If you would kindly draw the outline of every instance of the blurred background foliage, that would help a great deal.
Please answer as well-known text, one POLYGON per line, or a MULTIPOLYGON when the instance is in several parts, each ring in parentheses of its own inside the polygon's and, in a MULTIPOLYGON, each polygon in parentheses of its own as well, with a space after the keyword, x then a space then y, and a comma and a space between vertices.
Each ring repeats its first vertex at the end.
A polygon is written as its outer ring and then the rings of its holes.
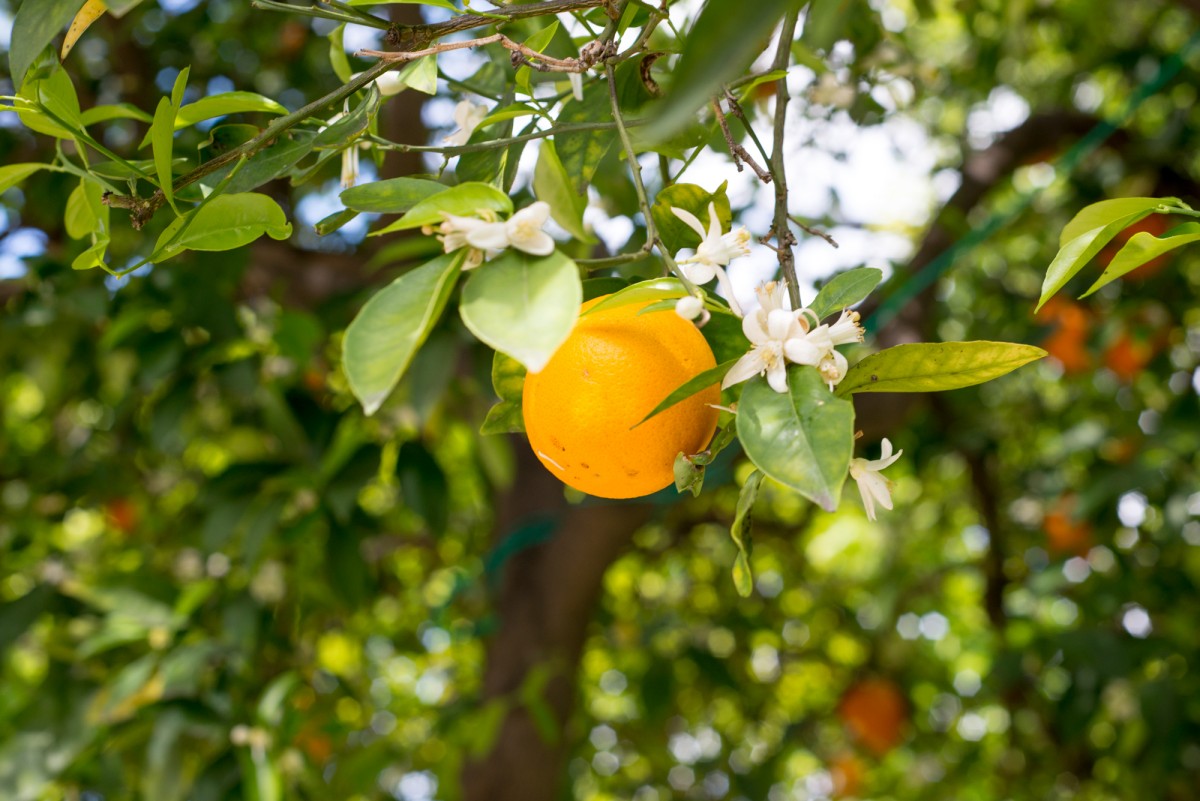
MULTIPOLYGON (((570 535, 559 519, 500 520, 504 497, 521 490, 521 442, 477 432, 491 400, 490 354, 471 342, 451 314, 436 333, 397 395, 378 416, 366 420, 349 395, 337 363, 337 337, 372 286, 395 267, 379 270, 372 246, 343 231, 321 240, 298 227, 292 243, 189 256, 145 274, 119 281, 68 267, 82 245, 64 235, 62 210, 74 182, 40 173, 4 196, 0 230, 0 798, 25 799, 404 799, 460 797, 462 765, 494 747, 503 720, 516 707, 566 752, 561 797, 667 799, 1194 799, 1200 782, 1200 257, 1186 250, 1082 301, 1056 299, 1039 316, 1032 314, 1042 275, 1057 248, 1057 233, 1078 207, 1128 193, 1176 195, 1195 203, 1200 172, 1199 57, 1188 50, 1180 76, 1149 98, 1114 136, 1065 175, 1052 164, 1071 140, 1035 130, 970 203, 960 203, 976 159, 1055 113, 1083 123, 1077 135, 1118 112, 1196 28, 1196 3, 1169 0, 854 0, 837 31, 809 31, 802 55, 826 49, 846 102, 804 104, 810 147, 824 126, 849 117, 864 127, 905 119, 926 133, 936 172, 951 183, 944 209, 904 231, 919 256, 895 259, 892 291, 917 267, 922 242, 940 234, 949 244, 999 213, 1006 223, 980 245, 962 249, 924 302, 913 300, 918 325, 931 338, 1041 342, 1052 354, 1037 367, 867 421, 869 451, 889 435, 905 458, 896 467, 896 511, 870 524, 851 499, 831 516, 767 484, 755 510, 755 594, 738 599, 728 572, 736 550, 728 537, 739 485, 751 468, 735 455, 712 469, 704 495, 655 497, 649 521, 605 573, 598 606, 586 614, 577 706, 563 723, 545 703, 552 662, 528 673, 516 692, 484 691, 496 592, 508 562, 523 549, 570 535), (1003 103, 1026 107, 1014 123, 988 128, 1003 103), (1030 207, 1014 215, 1015 198, 1037 192, 1030 207)), ((146 106, 190 63, 193 85, 277 97, 291 109, 334 86, 325 28, 226 0, 147 2, 120 21, 105 18, 81 42, 68 68, 85 105, 122 100, 146 106)), ((47 144, 0 114, 0 162, 45 158, 47 144)), ((266 190, 297 215, 337 184, 335 163, 319 181, 266 190)), ((600 171, 601 202, 610 216, 632 218, 636 201, 619 169, 600 171)), ((432 101, 390 124, 423 137, 447 115, 432 101)), ((816 222, 851 228, 834 194, 816 222)), ((114 122, 108 143, 126 146, 141 129, 114 122)), ((764 127, 769 91, 750 113, 764 127)), ((0 2, 0 28, 9 28, 13 7, 0 2)), ((114 237, 141 236, 114 220, 114 237)))

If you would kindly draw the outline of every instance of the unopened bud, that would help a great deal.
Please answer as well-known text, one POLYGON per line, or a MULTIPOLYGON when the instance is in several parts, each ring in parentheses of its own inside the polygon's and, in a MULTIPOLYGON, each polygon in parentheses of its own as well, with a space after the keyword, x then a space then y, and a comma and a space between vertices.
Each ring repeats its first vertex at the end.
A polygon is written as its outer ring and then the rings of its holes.
POLYGON ((702 299, 692 295, 688 295, 679 299, 675 307, 675 311, 681 318, 691 321, 695 320, 701 316, 704 312, 704 303, 702 299))

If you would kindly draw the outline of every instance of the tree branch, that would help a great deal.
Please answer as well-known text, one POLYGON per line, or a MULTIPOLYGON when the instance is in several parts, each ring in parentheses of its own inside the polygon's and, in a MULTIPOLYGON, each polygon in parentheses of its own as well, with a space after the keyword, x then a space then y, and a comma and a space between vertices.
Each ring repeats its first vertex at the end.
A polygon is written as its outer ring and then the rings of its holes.
MULTIPOLYGON (((771 170, 775 186, 775 211, 772 234, 781 271, 787 285, 792 308, 797 309, 802 307, 795 267, 795 257, 792 249, 796 241, 789 224, 788 207, 788 190, 785 163, 786 113, 789 100, 786 75, 775 82, 775 92, 776 104, 774 120, 774 137, 771 161, 771 170)), ((791 11, 785 17, 780 30, 773 70, 786 70, 791 58, 791 46, 798 20, 798 11, 791 11)))

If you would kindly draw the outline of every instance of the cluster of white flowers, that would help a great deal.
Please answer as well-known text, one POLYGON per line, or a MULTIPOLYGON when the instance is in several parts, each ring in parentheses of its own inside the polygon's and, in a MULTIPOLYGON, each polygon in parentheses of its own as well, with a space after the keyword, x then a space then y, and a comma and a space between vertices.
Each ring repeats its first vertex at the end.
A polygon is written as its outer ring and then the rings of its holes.
MULTIPOLYGON (((683 208, 671 207, 672 213, 690 227, 702 240, 692 257, 678 261, 678 265, 686 278, 694 284, 703 285, 716 278, 723 294, 728 298, 732 310, 740 317, 741 312, 724 269, 732 259, 749 253, 750 234, 744 226, 724 234, 723 227, 719 219, 715 203, 709 202, 709 225, 707 229, 695 215, 683 208)), ((695 303, 684 304, 685 298, 677 306, 677 312, 686 319, 695 319, 703 310, 695 310, 695 303)))
POLYGON ((444 221, 435 229, 428 225, 422 230, 426 235, 436 234, 447 254, 465 247, 470 249, 463 269, 473 269, 502 250, 509 247, 537 256, 547 256, 555 250, 555 240, 542 229, 550 217, 550 205, 543 201, 538 201, 518 211, 506 220, 499 220, 491 210, 480 210, 474 218, 443 213, 444 221))
POLYGON ((743 318, 742 328, 753 347, 730 370, 723 381, 723 389, 764 373, 771 388, 780 393, 787 392, 787 363, 816 367, 831 389, 843 379, 848 369, 847 359, 834 348, 839 345, 863 341, 863 332, 857 311, 845 310, 834 324, 820 324, 810 309, 792 310, 788 308, 786 282, 769 282, 756 290, 761 307, 743 318))

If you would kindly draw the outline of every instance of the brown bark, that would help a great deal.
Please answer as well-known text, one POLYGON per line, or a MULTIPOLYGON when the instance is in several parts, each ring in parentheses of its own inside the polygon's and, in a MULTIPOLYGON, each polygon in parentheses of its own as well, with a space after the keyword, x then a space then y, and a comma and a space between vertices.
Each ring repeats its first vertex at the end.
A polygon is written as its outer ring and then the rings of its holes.
POLYGON ((570 749, 568 722, 573 711, 578 662, 606 570, 627 545, 634 532, 651 517, 652 507, 645 503, 623 502, 570 506, 565 503, 561 484, 541 466, 523 441, 514 443, 519 455, 518 480, 498 508, 497 539, 510 535, 525 522, 549 516, 556 522, 550 540, 515 553, 506 563, 496 603, 500 626, 488 645, 483 699, 508 698, 514 702, 489 753, 479 761, 468 763, 464 772, 464 798, 468 801, 551 801, 562 796, 566 758, 570 749), (539 732, 527 707, 519 702, 519 691, 532 669, 539 668, 553 672, 543 696, 556 721, 556 738, 547 741, 539 732))

